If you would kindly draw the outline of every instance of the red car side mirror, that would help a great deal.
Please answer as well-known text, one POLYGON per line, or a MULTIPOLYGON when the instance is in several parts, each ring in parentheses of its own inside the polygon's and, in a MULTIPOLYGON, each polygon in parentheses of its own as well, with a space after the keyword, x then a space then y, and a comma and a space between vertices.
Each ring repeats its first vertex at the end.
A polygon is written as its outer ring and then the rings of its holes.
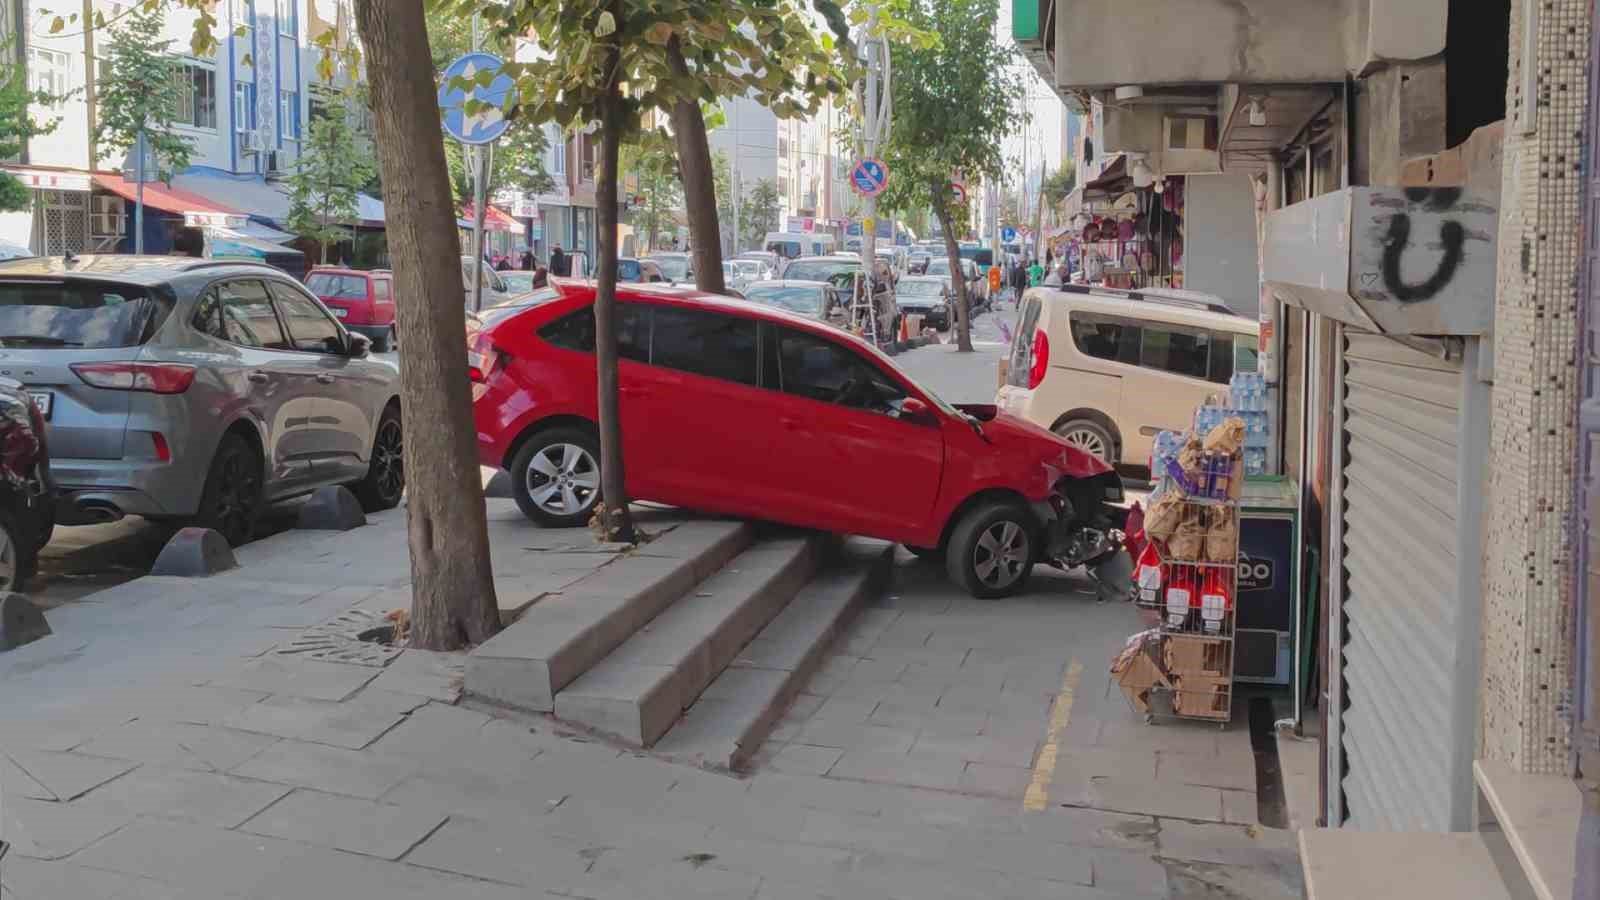
POLYGON ((898 419, 919 424, 936 424, 936 420, 930 408, 926 402, 916 397, 906 397, 901 403, 898 419))

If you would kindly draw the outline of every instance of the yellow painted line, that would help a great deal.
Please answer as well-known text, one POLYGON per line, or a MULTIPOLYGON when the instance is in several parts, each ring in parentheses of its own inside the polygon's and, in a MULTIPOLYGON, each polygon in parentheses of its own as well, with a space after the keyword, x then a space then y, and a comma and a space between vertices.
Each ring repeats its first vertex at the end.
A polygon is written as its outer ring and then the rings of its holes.
POLYGON ((1033 776, 1023 798, 1023 806, 1026 811, 1043 811, 1048 804, 1048 794, 1057 763, 1059 747, 1058 742, 1070 719, 1075 689, 1081 676, 1082 664, 1074 658, 1070 663, 1063 679, 1062 687, 1056 699, 1047 733, 1046 741, 1033 768, 1033 776))

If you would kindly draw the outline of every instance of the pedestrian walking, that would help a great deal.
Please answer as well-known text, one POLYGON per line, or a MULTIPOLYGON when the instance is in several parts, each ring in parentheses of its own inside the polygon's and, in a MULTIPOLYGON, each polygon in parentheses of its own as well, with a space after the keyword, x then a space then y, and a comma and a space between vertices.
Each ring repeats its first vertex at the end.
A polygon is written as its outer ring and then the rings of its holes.
POLYGON ((990 296, 998 302, 1001 297, 1001 275, 999 265, 990 265, 987 275, 990 296))
POLYGON ((1036 258, 1029 267, 1027 271, 1027 284, 1031 287, 1040 285, 1043 281, 1045 269, 1036 258))

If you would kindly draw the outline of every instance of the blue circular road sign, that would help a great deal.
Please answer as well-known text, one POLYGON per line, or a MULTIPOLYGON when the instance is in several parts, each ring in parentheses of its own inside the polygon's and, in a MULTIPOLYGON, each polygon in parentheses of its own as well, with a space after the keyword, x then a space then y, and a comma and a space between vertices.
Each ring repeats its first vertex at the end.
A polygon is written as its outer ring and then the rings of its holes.
POLYGON ((1016 229, 1010 226, 1002 227, 1001 234, 1002 243, 1011 243, 1015 241, 1017 237, 1016 229))
POLYGON ((850 181, 853 190, 865 196, 872 197, 882 192, 886 184, 888 172, 887 168, 880 160, 873 158, 866 158, 858 161, 851 170, 850 181))
POLYGON ((515 101, 515 82, 511 76, 502 72, 503 60, 489 53, 469 53, 455 60, 444 72, 438 96, 444 126, 447 132, 459 141, 469 144, 487 144, 499 138, 510 125, 503 112, 515 101), (470 114, 465 110, 469 99, 487 105, 470 114), (487 85, 478 84, 476 80, 485 71, 496 73, 487 85), (465 88, 455 83, 458 78, 474 82, 465 88))

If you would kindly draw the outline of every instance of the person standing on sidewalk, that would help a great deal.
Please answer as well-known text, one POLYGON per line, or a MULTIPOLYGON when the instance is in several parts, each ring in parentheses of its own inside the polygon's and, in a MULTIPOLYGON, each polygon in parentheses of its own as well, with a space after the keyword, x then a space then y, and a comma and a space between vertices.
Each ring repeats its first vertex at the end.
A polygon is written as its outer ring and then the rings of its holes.
POLYGON ((1034 259, 1029 267, 1027 271, 1027 283, 1029 287, 1041 285, 1044 277, 1044 268, 1037 259, 1034 259))
POLYGON ((1001 297, 1001 278, 999 266, 996 264, 990 266, 987 274, 987 278, 989 287, 989 295, 998 303, 1001 297))

